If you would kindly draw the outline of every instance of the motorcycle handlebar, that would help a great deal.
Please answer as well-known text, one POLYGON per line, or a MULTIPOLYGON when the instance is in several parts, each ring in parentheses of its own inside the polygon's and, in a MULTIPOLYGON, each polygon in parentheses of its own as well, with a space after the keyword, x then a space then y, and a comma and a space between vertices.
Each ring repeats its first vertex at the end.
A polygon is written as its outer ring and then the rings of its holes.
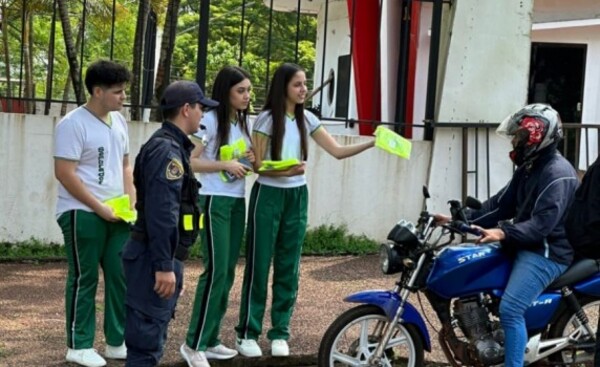
POLYGON ((482 233, 479 229, 472 227, 465 223, 461 221, 454 221, 450 226, 464 233, 468 233, 472 234, 476 236, 480 236, 483 234, 482 233))

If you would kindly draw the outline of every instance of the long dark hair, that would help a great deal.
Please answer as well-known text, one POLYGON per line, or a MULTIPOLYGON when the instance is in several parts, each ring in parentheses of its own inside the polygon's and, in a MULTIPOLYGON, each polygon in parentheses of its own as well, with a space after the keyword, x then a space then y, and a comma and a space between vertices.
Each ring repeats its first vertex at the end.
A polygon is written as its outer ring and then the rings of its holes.
MULTIPOLYGON (((263 110, 270 110, 272 118, 273 124, 271 139, 271 159, 276 160, 281 160, 281 154, 283 141, 283 137, 285 133, 285 119, 286 109, 287 87, 289 83, 295 74, 300 71, 304 71, 300 66, 290 63, 283 63, 274 73, 263 110)), ((301 143, 301 155, 303 160, 306 160, 308 155, 307 144, 307 133, 304 121, 304 104, 296 104, 294 111, 295 118, 300 135, 301 143)))
MULTIPOLYGON (((215 79, 213 86, 211 98, 219 102, 219 106, 216 108, 217 120, 217 144, 216 157, 219 157, 220 147, 227 144, 230 131, 230 112, 231 108, 230 97, 230 91, 233 86, 241 82, 245 79, 250 79, 249 73, 240 67, 234 66, 227 66, 220 70, 215 79)), ((244 110, 237 110, 236 115, 237 121, 240 125, 242 131, 249 137, 249 132, 247 122, 248 110, 249 106, 244 110)))

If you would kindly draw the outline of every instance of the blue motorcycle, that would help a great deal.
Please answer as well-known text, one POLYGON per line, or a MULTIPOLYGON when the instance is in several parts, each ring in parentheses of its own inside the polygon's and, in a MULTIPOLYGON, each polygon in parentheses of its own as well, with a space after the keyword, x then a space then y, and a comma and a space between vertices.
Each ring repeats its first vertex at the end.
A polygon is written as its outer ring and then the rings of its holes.
MULTIPOLYGON (((431 339, 424 319, 416 308, 408 301, 411 294, 415 294, 421 304, 420 294, 424 294, 442 325, 437 332, 442 350, 451 366, 495 366, 504 364, 504 334, 499 321, 499 304, 510 274, 512 265, 510 258, 498 245, 453 244, 456 235, 466 239, 467 233, 478 234, 466 221, 465 208, 470 207, 476 209, 482 205, 476 199, 468 198, 464 206, 458 201, 449 201, 453 220, 447 225, 436 225, 433 216, 425 210, 421 213, 417 224, 402 220, 394 226, 388 236, 390 243, 382 245, 380 257, 383 274, 401 274, 392 290, 369 290, 347 296, 344 301, 361 304, 342 314, 329 326, 320 344, 318 359, 319 366, 396 366, 419 367, 424 366, 424 350, 431 351, 431 339)), ((600 264, 598 260, 586 259, 576 262, 531 305, 525 315, 529 340, 526 348, 525 365, 566 366, 592 366, 600 300, 600 264)), ((424 188, 425 199, 429 198, 428 190, 424 188)))

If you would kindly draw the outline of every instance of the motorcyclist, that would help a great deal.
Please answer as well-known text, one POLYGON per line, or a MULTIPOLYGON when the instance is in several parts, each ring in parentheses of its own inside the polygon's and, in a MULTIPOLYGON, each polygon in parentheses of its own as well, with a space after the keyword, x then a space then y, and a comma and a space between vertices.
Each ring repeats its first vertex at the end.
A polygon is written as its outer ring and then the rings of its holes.
MULTIPOLYGON (((514 258, 513 268, 500 304, 500 321, 505 334, 505 367, 523 367, 527 335, 524 315, 526 310, 548 285, 565 271, 573 259, 573 250, 567 239, 564 223, 567 211, 573 199, 578 183, 576 172, 569 162, 557 151, 557 144, 562 139, 561 117, 551 106, 543 104, 532 104, 524 107, 507 117, 497 129, 497 133, 510 137, 513 148, 509 155, 517 168, 508 184, 495 195, 483 203, 482 208, 468 212, 468 217, 474 225, 479 226, 482 234, 477 243, 499 242, 514 258)), ((443 223, 452 219, 446 215, 436 214, 436 221, 443 223)))
MULTIPOLYGON (((576 256, 584 258, 600 259, 600 168, 600 156, 598 156, 594 163, 588 167, 580 185, 575 194, 575 198, 567 216, 566 225, 570 243, 576 248, 576 256)), ((596 344, 594 362, 594 367, 600 367, 600 319, 599 317, 596 333, 596 344)))

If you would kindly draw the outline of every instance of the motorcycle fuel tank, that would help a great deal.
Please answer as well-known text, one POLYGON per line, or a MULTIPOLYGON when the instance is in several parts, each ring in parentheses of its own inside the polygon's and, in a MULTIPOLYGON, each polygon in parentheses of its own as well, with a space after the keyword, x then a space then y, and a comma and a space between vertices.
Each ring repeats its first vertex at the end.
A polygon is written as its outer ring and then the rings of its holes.
POLYGON ((450 246, 443 249, 437 254, 427 281, 427 288, 444 298, 451 298, 476 294, 485 290, 504 289, 507 283, 512 268, 512 264, 508 257, 501 251, 498 245, 492 244, 479 245, 469 244, 462 244, 458 246, 450 246))

